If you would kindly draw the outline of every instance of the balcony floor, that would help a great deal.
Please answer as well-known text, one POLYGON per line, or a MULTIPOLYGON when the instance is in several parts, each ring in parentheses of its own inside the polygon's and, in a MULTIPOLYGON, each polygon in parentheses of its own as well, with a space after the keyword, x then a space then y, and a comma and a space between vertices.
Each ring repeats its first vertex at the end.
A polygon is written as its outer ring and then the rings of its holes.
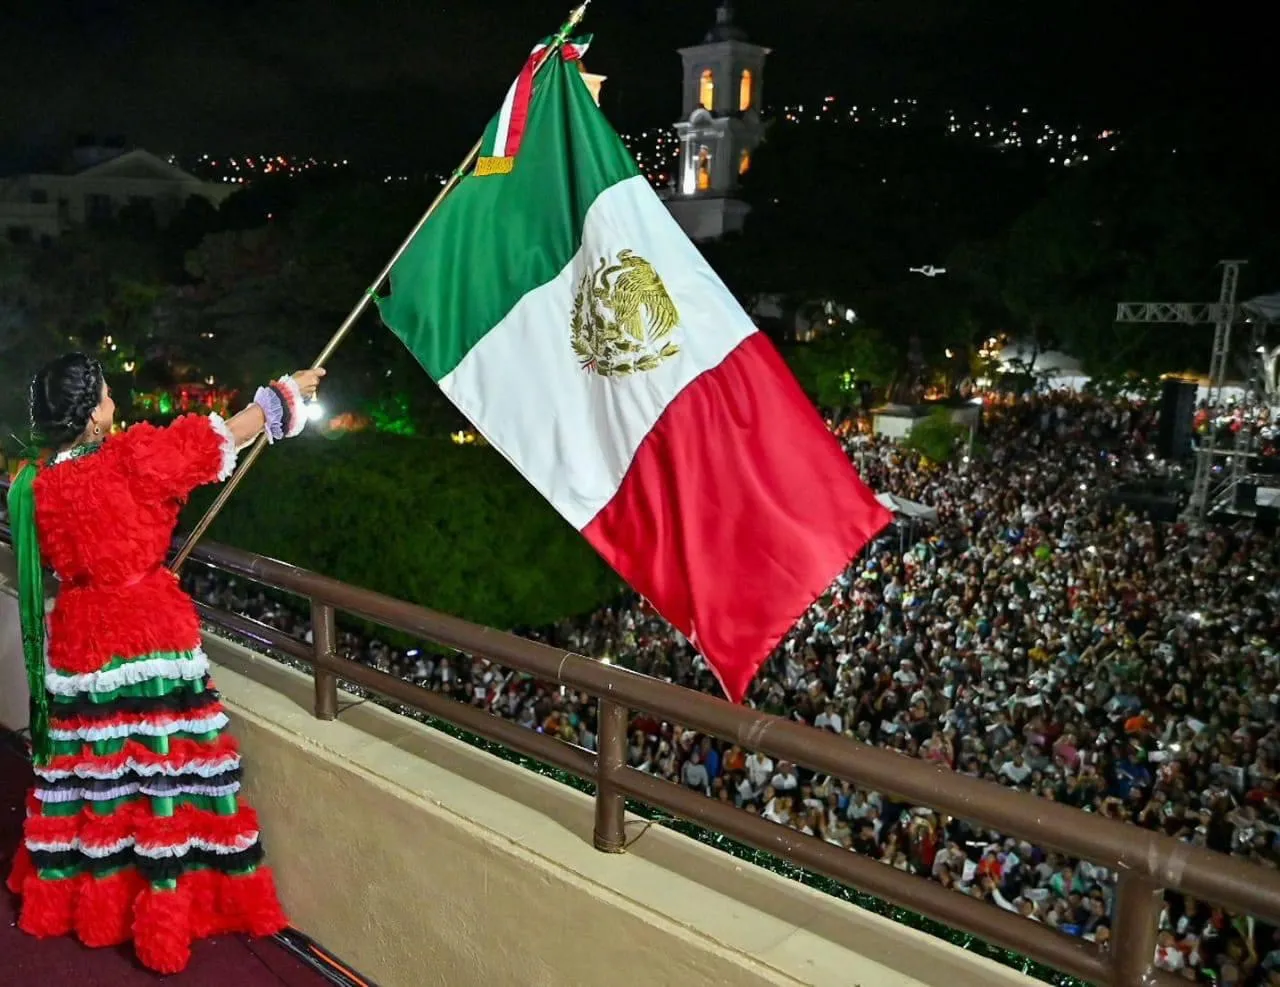
MULTIPOLYGON (((331 982, 293 956, 273 940, 249 940, 235 936, 204 940, 194 945, 191 964, 183 974, 168 979, 151 973, 136 963, 131 946, 91 951, 72 938, 37 940, 16 929, 18 901, 0 885, 0 987, 42 984, 82 987, 123 987, 171 982, 186 987, 331 987, 331 982)), ((0 858, 6 876, 12 852, 20 838, 24 798, 32 774, 29 764, 8 746, 0 743, 0 858)))

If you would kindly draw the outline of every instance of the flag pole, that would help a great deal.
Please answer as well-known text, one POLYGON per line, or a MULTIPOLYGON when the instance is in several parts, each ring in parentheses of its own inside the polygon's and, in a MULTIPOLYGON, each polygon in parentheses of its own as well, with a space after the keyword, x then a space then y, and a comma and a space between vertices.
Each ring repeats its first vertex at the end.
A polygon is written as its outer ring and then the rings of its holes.
MULTIPOLYGON (((389 277, 392 270, 444 199, 452 192, 474 164, 482 149, 483 137, 475 143, 405 239, 326 344, 311 366, 315 369, 323 368, 351 330, 363 315, 389 277)), ((268 443, 265 432, 255 439, 241 459, 235 471, 220 490, 213 503, 192 529, 168 566, 171 571, 178 572, 268 443)), ((592 0, 584 0, 569 15, 534 68, 535 75, 549 62, 550 56, 566 43, 570 34, 583 19, 592 0)))

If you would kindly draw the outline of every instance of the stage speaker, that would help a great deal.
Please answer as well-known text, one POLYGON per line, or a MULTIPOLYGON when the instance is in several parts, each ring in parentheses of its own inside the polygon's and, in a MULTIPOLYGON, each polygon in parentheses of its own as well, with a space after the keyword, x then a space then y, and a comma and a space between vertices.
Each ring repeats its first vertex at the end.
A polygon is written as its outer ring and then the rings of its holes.
POLYGON ((1155 521, 1172 523, 1178 519, 1183 501, 1174 491, 1161 491, 1140 486, 1122 485, 1119 489, 1113 490, 1107 497, 1108 503, 1114 507, 1126 507, 1141 516, 1146 516, 1155 521))
POLYGON ((1242 482, 1237 485, 1236 490, 1235 506, 1238 511, 1252 511, 1257 507, 1258 493, 1258 484, 1254 482, 1242 482))
POLYGON ((1161 400, 1159 407, 1156 452, 1160 457, 1169 460, 1185 459, 1191 451, 1192 428, 1197 390, 1197 383, 1176 379, 1165 379, 1163 386, 1161 400))

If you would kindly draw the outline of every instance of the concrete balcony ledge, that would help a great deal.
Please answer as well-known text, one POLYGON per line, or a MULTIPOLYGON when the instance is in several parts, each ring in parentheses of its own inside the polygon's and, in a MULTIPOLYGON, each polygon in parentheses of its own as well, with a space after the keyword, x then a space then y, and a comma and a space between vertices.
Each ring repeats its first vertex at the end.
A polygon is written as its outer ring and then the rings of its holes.
MULTIPOLYGON (((331 723, 313 719, 311 678, 223 639, 208 637, 205 644, 245 755, 247 795, 260 812, 269 857, 295 925, 383 987, 536 987, 603 987, 627 980, 676 987, 807 985, 818 987, 995 987, 1038 983, 1007 968, 716 851, 637 817, 627 819, 628 853, 603 855, 592 847, 593 801, 580 793, 369 703, 355 705, 331 723)), ((342 707, 359 699, 339 694, 342 707)))

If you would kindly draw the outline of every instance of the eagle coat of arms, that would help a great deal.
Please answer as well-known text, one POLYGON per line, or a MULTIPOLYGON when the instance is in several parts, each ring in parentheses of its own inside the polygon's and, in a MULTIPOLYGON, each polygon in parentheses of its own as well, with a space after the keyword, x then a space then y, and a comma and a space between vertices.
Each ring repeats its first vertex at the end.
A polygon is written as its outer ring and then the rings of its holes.
POLYGON ((575 294, 571 322, 571 346, 583 369, 604 377, 620 377, 653 370, 681 351, 671 336, 679 323, 679 311, 659 275, 649 262, 630 250, 621 250, 612 261, 603 257, 581 277, 575 294))

